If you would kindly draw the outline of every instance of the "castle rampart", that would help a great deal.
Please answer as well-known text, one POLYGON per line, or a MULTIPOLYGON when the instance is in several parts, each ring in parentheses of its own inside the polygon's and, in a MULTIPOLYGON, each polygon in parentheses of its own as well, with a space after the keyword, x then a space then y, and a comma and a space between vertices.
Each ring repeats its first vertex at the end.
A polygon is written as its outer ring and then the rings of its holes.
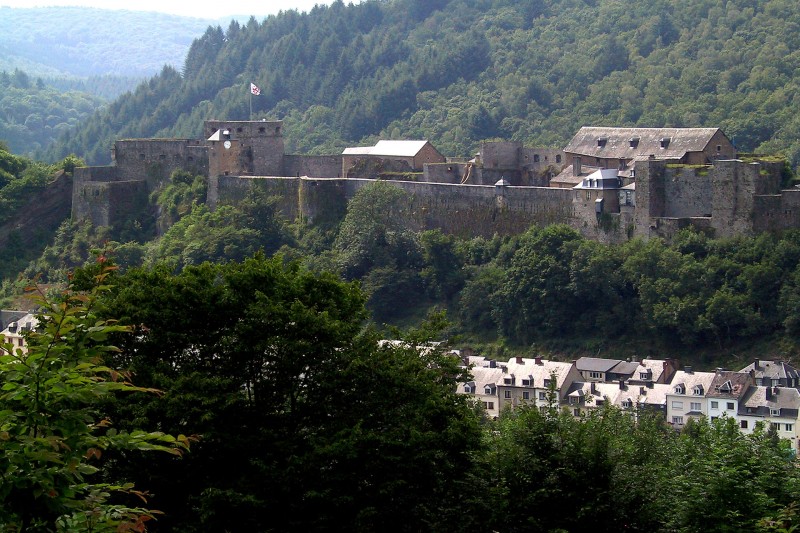
POLYGON ((116 141, 112 154, 118 174, 118 180, 146 180, 150 188, 167 179, 176 170, 185 170, 197 175, 207 175, 209 170, 207 147, 203 141, 184 139, 129 139, 116 141))
POLYGON ((576 165, 564 170, 567 151, 525 148, 518 142, 484 143, 474 161, 446 160, 428 141, 381 141, 373 147, 349 148, 341 155, 325 156, 284 155, 281 121, 211 121, 204 123, 204 140, 136 139, 117 141, 114 152, 116 166, 76 169, 72 198, 74 218, 90 218, 96 225, 112 225, 146 208, 147 196, 179 168, 207 176, 207 206, 239 203, 256 187, 269 196, 278 198, 278 208, 286 218, 314 224, 331 224, 343 218, 348 200, 362 187, 380 178, 408 192, 409 224, 418 229, 438 228, 453 235, 466 236, 521 233, 532 225, 567 223, 589 238, 608 243, 622 242, 635 236, 671 238, 679 229, 692 226, 720 237, 800 227, 800 190, 780 191, 782 164, 718 159, 734 149, 722 132, 714 129, 637 129, 583 128, 572 144, 576 165), (549 187, 555 173, 574 174, 559 181, 565 188, 549 187))

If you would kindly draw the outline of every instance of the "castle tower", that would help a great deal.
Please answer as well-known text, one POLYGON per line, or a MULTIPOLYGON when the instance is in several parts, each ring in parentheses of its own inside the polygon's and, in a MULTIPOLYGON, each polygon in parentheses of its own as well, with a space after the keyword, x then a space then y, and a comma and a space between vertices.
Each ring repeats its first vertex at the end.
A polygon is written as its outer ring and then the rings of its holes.
POLYGON ((216 204, 218 197, 217 185, 219 176, 282 176, 284 172, 284 144, 282 134, 282 121, 219 121, 209 120, 204 123, 204 137, 208 142, 209 174, 208 201, 212 209, 216 204))

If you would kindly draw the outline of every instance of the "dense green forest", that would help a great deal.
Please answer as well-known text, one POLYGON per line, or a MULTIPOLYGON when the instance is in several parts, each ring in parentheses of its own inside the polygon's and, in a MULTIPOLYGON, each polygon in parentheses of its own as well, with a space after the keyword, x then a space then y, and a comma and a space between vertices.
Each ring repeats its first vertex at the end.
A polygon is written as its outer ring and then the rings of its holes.
POLYGON ((298 152, 331 153, 349 144, 381 138, 427 138, 448 156, 470 156, 480 140, 499 137, 541 146, 563 146, 580 126, 720 126, 742 151, 784 152, 795 166, 800 160, 795 107, 800 73, 800 5, 790 0, 692 0, 687 2, 596 0, 497 0, 365 1, 353 6, 338 1, 307 13, 287 12, 263 20, 210 28, 192 44, 181 71, 169 68, 89 120, 76 135, 66 136, 44 154, 54 160, 74 152, 94 163, 108 162, 108 149, 116 138, 161 136, 196 137, 207 118, 247 119, 250 81, 262 87, 261 96, 253 98, 254 116, 285 119, 288 150, 298 152))
POLYGON ((12 72, 0 71, 0 138, 12 152, 29 156, 48 145, 59 136, 75 129, 103 105, 104 100, 84 92, 72 91, 60 91, 46 85, 41 78, 32 78, 19 69, 12 72))
POLYGON ((83 78, 113 74, 141 78, 154 75, 166 64, 182 66, 189 44, 214 21, 151 12, 122 11, 77 7, 8 8, 0 6, 0 70, 12 71, 17 68, 32 76, 47 77, 76 77, 83 78))
POLYGON ((70 291, 44 298, 43 328, 28 335, 28 354, 4 343, 0 357, 0 469, 0 527, 10 531, 341 531, 498 531, 787 532, 797 528, 800 470, 788 444, 760 426, 750 435, 743 435, 732 418, 690 423, 678 434, 659 415, 604 407, 580 419, 556 408, 521 407, 490 421, 455 385, 467 375, 458 358, 432 339, 442 340, 441 316, 432 315, 417 329, 393 333, 397 343, 380 343, 384 335, 369 323, 360 288, 329 274, 312 272, 295 262, 258 255, 238 263, 192 265, 176 274, 169 265, 132 269, 120 275, 103 255, 94 265, 76 272, 70 291))

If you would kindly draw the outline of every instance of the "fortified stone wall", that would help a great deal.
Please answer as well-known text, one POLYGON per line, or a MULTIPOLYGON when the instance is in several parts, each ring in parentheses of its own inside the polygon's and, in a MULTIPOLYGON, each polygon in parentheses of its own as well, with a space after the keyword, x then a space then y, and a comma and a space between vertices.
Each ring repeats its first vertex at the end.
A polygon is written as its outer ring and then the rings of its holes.
POLYGON ((786 223, 786 227, 791 228, 800 228, 800 189, 781 190, 781 209, 784 215, 786 223))
MULTIPOLYGON (((475 173, 476 167, 467 163, 459 163, 447 162, 449 163, 425 164, 422 181, 432 183, 447 183, 458 184, 462 182, 469 172, 471 178, 475 173)), ((474 184, 476 181, 468 179, 468 183, 474 184)))
POLYGON ((494 168, 497 169, 518 169, 520 166, 520 153, 522 149, 522 142, 490 142, 488 143, 482 143, 480 147, 480 158, 482 166, 486 169, 494 168))
POLYGON ((678 218, 701 217, 707 217, 711 215, 712 207, 712 188, 709 167, 694 167, 680 166, 676 167, 668 165, 663 177, 664 205, 664 211, 662 216, 678 218))
POLYGON ((147 184, 143 181, 118 181, 108 182, 94 181, 84 182, 80 188, 73 188, 73 194, 72 217, 78 220, 88 219, 96 226, 112 226, 129 218, 145 212, 147 204, 147 184))
POLYGON ((736 235, 748 235, 753 233, 754 197, 756 188, 762 186, 758 183, 761 179, 761 165, 757 163, 746 164, 736 160, 721 160, 716 162, 712 170, 713 196, 712 223, 717 237, 732 237, 736 235))
POLYGON ((113 152, 113 156, 120 181, 138 180, 146 180, 152 189, 159 183, 168 179, 171 173, 176 170, 186 170, 197 175, 208 175, 208 150, 203 141, 197 140, 175 139, 133 139, 116 141, 113 152))
POLYGON ((753 214, 753 230, 756 232, 777 231, 784 228, 789 227, 790 218, 786 212, 782 209, 782 195, 756 195, 753 200, 754 211, 753 214))
POLYGON ((286 155, 284 158, 284 170, 281 175, 298 177, 305 176, 323 178, 334 178, 341 177, 342 161, 342 156, 317 156, 295 155, 286 155))

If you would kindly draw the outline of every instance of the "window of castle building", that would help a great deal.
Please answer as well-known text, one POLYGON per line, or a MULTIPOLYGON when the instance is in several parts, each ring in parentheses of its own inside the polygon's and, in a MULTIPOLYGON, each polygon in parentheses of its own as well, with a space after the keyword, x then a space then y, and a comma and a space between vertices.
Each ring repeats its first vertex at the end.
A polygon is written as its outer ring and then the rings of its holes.
POLYGON ((540 160, 540 156, 538 154, 534 154, 534 162, 539 162, 540 160))
POLYGON ((561 163, 561 155, 559 154, 560 155, 556 155, 556 163, 561 163))

